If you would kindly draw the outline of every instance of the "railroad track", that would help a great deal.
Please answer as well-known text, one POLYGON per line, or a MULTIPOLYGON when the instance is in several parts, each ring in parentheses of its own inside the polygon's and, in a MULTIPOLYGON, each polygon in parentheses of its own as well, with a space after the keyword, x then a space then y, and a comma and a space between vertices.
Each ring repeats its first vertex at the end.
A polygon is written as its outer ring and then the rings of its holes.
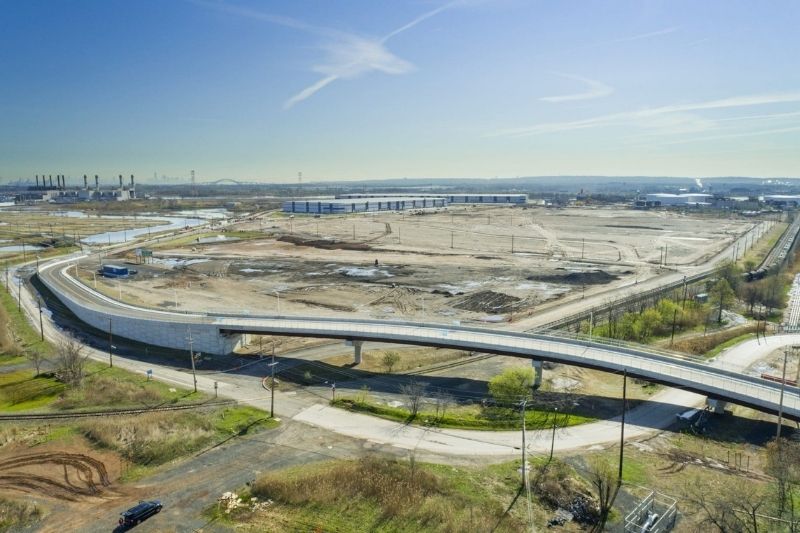
POLYGON ((483 355, 474 356, 467 359, 448 363, 423 369, 403 373, 403 375, 423 375, 438 371, 457 367, 488 359, 496 356, 496 354, 481 354, 483 355))
POLYGON ((210 402, 148 408, 139 408, 89 411, 62 413, 26 413, 4 414, 0 415, 0 422, 8 421, 45 420, 70 419, 91 417, 120 416, 135 415, 159 412, 179 411, 233 405, 238 403, 233 400, 222 400, 210 402))
MULTIPOLYGON (((591 314, 599 315, 613 308, 624 309, 649 298, 653 298, 701 281, 713 277, 716 273, 716 268, 710 271, 686 277, 682 280, 678 280, 652 289, 647 290, 606 303, 542 325, 530 331, 537 331, 543 329, 562 329, 574 326, 590 319, 591 314)), ((800 216, 798 216, 793 223, 789 225, 770 251, 765 257, 755 272, 766 272, 785 261, 788 257, 800 234, 800 216)), ((747 278, 752 280, 751 273, 746 273, 747 278)))

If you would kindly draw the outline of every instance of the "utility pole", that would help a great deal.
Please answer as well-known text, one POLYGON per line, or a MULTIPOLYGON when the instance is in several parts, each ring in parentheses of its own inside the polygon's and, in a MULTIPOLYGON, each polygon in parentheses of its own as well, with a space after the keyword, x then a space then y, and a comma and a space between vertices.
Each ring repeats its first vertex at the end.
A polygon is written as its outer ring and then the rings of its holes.
POLYGON ((550 462, 553 459, 555 435, 557 426, 558 414, 558 408, 555 406, 553 416, 553 421, 551 441, 551 445, 549 458, 550 462))
POLYGON ((109 335, 109 367, 113 369, 113 345, 112 322, 112 318, 109 318, 109 331, 108 329, 109 335))
POLYGON ((194 358, 193 347, 193 342, 191 333, 191 329, 187 327, 188 333, 188 338, 190 357, 193 378, 194 392, 197 393, 197 384, 195 364, 194 358))
POLYGON ((523 486, 527 489, 528 485, 527 481, 526 446, 526 419, 525 421, 527 399, 523 399, 521 403, 521 414, 522 436, 522 480, 523 486))
POLYGON ((618 486, 622 486, 623 474, 624 448, 624 439, 625 421, 627 402, 626 388, 627 384, 627 369, 623 369, 623 407, 621 421, 620 448, 619 462, 618 479, 618 486))
POLYGON ((271 366, 271 388, 270 386, 271 393, 270 414, 270 418, 274 418, 274 403, 275 381, 275 351, 274 338, 272 341, 272 358, 270 366, 271 366))
POLYGON ((674 337, 676 324, 677 308, 675 308, 673 314, 672 328, 670 346, 672 346, 674 341, 674 337))
POLYGON ((784 357, 782 375, 780 395, 779 409, 777 425, 776 436, 776 440, 779 444, 781 435, 783 412, 784 393, 785 389, 786 381, 786 369, 789 350, 784 348, 784 357))
POLYGON ((38 303, 39 319, 40 325, 41 341, 44 342, 44 332, 43 328, 42 309, 42 303, 41 298, 36 299, 38 303))
POLYGON ((582 243, 581 256, 581 260, 585 259, 584 258, 585 246, 585 238, 582 238, 582 243))

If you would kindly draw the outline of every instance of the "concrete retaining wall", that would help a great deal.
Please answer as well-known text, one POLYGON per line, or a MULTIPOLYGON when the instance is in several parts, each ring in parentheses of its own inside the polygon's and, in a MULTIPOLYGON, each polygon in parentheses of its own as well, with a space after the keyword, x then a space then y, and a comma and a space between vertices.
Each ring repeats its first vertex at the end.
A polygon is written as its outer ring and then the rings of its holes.
POLYGON ((157 346, 189 351, 189 334, 191 330, 192 346, 193 352, 221 355, 228 354, 247 342, 247 334, 222 335, 218 327, 209 318, 207 323, 173 321, 179 317, 171 316, 172 321, 165 321, 112 315, 97 311, 55 290, 45 277, 39 277, 43 284, 82 321, 107 333, 110 325, 113 336, 120 337, 157 346))

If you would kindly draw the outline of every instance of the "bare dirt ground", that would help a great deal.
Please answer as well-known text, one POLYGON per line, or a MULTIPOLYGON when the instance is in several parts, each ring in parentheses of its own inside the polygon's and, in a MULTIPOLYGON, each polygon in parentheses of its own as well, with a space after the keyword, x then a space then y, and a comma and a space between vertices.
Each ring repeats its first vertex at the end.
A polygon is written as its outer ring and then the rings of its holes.
MULTIPOLYGON (((659 263, 666 253, 667 269, 703 262, 751 227, 753 222, 736 219, 706 219, 704 215, 622 209, 563 209, 492 207, 459 207, 420 215, 388 213, 354 217, 306 218, 265 218, 235 229, 263 231, 264 239, 204 244, 196 243, 157 250, 154 263, 138 266, 139 274, 130 280, 112 281, 98 279, 98 289, 127 301, 151 307, 307 315, 342 315, 421 320, 489 322, 519 320, 535 312, 543 304, 576 292, 586 294, 647 279, 664 271, 659 263)), ((91 285, 96 265, 84 265, 82 278, 91 285)))

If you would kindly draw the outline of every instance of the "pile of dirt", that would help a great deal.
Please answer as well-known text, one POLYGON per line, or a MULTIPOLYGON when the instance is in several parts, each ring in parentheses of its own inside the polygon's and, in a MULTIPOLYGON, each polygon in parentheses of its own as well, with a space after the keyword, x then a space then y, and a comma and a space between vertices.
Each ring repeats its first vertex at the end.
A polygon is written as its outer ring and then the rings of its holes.
POLYGON ((297 246, 303 246, 331 250, 341 249, 342 250, 350 250, 367 251, 373 249, 365 243, 355 243, 332 240, 316 239, 305 239, 301 237, 290 235, 284 235, 277 238, 278 241, 291 243, 297 246))
POLYGON ((572 271, 563 273, 547 274, 539 274, 528 276, 526 279, 530 281, 575 285, 603 285, 620 279, 618 275, 609 273, 602 270, 590 270, 586 271, 572 271))
POLYGON ((452 307, 464 310, 483 313, 496 314, 500 314, 510 312, 515 304, 521 301, 521 299, 513 296, 489 290, 482 291, 458 298, 452 305, 452 307))
POLYGON ((604 225, 604 227, 616 228, 631 229, 638 229, 658 231, 663 231, 663 228, 656 227, 652 226, 632 225, 615 225, 604 225))

